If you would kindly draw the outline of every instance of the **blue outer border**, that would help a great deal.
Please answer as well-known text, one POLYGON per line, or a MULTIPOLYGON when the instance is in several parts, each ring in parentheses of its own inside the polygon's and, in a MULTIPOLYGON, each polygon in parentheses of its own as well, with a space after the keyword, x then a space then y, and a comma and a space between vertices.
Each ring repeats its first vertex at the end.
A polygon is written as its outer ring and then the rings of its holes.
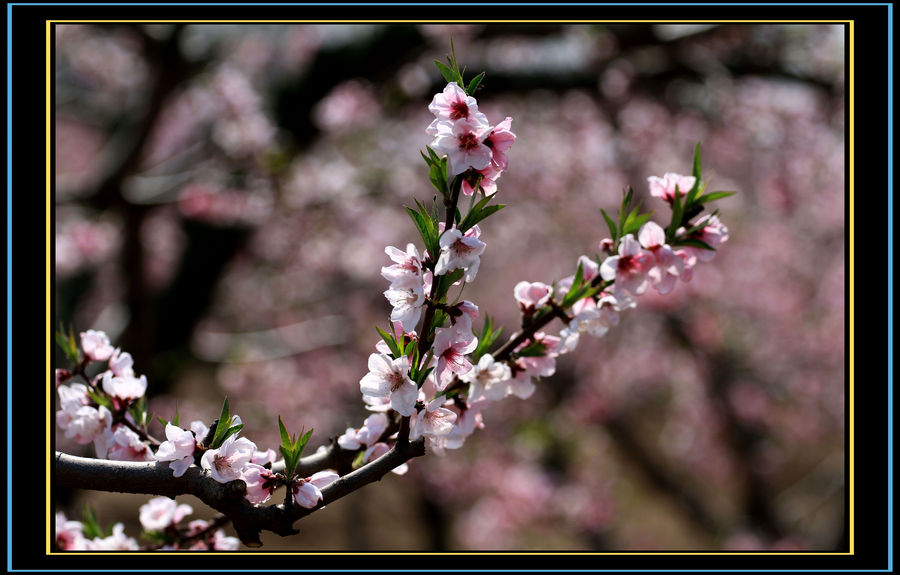
MULTIPOLYGON (((213 6, 217 5, 242 6, 481 6, 489 5, 520 6, 624 6, 702 5, 695 3, 541 3, 341 3, 147 3, 32 3, 7 3, 7 248, 7 457, 7 470, 12 468, 12 303, 12 7, 17 6, 213 6)), ((893 396, 893 364, 891 351, 893 347, 893 231, 892 226, 893 204, 893 163, 888 161, 888 336, 887 340, 888 358, 888 558, 887 572, 893 571, 893 423, 892 418, 893 396)), ((813 6, 817 5, 840 6, 888 6, 888 129, 887 150, 889 159, 893 157, 893 5, 889 3, 846 3, 824 4, 802 3, 709 3, 702 6, 813 6)), ((7 474, 7 571, 12 572, 119 572, 122 570, 14 570, 12 564, 12 484, 7 474)), ((639 573, 660 572, 761 572, 757 570, 651 570, 635 569, 626 571, 639 573)), ((576 573, 603 572, 608 570, 486 570, 494 573, 517 572, 555 572, 576 573)), ((405 570, 356 570, 334 569, 329 572, 414 572, 405 570)), ((879 570, 854 570, 834 569, 826 572, 886 572, 879 570)), ((250 570, 192 570, 196 572, 247 572, 250 570)), ((791 573, 824 572, 821 570, 778 570, 791 573)), ((285 572, 308 572, 309 570, 278 569, 285 572)), ((165 570, 138 570, 128 572, 164 572, 165 570)), ((430 570, 435 573, 460 571, 430 570)))

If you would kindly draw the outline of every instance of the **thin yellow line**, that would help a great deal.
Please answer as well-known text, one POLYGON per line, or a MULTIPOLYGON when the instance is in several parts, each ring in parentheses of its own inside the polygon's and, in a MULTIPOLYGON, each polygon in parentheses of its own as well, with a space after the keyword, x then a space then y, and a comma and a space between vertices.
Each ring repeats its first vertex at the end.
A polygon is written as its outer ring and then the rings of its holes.
MULTIPOLYGON (((48 334, 52 333, 51 302, 51 215, 51 128, 51 22, 47 20, 46 25, 46 166, 46 316, 48 334)), ((50 387, 46 386, 45 402, 47 411, 46 425, 47 457, 47 485, 50 485, 52 464, 51 441, 52 425, 51 408, 50 387)), ((51 552, 50 521, 52 511, 51 506, 51 492, 48 488, 46 493, 47 535, 46 540, 47 552, 51 552)), ((47 367, 45 374, 51 374, 51 352, 52 346, 48 345, 46 360, 47 367)))
POLYGON ((854 521, 855 517, 854 508, 854 458, 855 454, 854 429, 854 104, 854 22, 850 20, 849 27, 849 172, 849 274, 849 295, 850 299, 849 312, 849 448, 849 519, 850 525, 849 548, 851 555, 854 551, 854 521))

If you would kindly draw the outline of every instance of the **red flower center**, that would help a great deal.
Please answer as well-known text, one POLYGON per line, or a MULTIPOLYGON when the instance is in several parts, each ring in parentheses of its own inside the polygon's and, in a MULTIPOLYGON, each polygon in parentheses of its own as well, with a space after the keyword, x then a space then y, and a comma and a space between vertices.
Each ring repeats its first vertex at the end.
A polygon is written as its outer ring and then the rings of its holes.
POLYGON ((469 114, 469 110, 468 106, 465 102, 461 101, 456 101, 451 104, 450 107, 451 108, 450 117, 453 120, 457 120, 467 118, 469 114))

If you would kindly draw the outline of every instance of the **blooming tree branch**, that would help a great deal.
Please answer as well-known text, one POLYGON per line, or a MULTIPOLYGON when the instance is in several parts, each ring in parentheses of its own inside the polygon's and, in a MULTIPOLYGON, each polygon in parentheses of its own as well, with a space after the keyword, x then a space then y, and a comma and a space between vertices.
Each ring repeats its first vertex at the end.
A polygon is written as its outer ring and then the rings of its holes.
MULTIPOLYGON (((259 450, 254 442, 240 435, 244 425, 225 399, 219 418, 209 424, 197 420, 182 428, 178 415, 165 421, 165 440, 156 439, 147 432, 152 419, 146 408, 147 377, 135 375, 130 354, 113 347, 105 333, 89 330, 81 334, 80 349, 72 331, 56 336, 74 369, 57 371, 58 427, 80 444, 93 443, 97 459, 56 453, 56 481, 70 487, 165 496, 194 495, 229 519, 244 545, 259 546, 263 529, 284 536, 296 533, 294 522, 392 472, 403 475, 414 457, 461 448, 476 428, 484 427, 481 414, 490 404, 511 395, 525 400, 533 394, 538 380, 555 374, 557 357, 575 350, 582 334, 601 337, 619 322, 619 314, 637 306, 637 299, 651 287, 666 295, 681 281, 690 281, 696 263, 711 260, 718 245, 726 241, 729 233, 714 212, 703 215, 706 205, 732 192, 705 192, 698 144, 691 177, 672 173, 647 179, 651 194, 670 205, 673 215, 665 228, 632 205, 633 190, 624 191, 616 220, 602 210, 610 235, 599 243, 599 254, 579 256, 574 274, 553 283, 521 281, 512 290, 522 316, 521 329, 504 342, 487 313, 480 331, 474 329, 480 312, 477 303, 460 299, 464 286, 475 281, 486 246, 480 225, 506 206, 491 203, 497 194, 497 181, 509 165, 508 153, 516 139, 510 116, 493 126, 473 98, 484 73, 466 83, 453 53, 446 64, 436 63, 448 83, 428 106, 435 118, 425 131, 434 139, 423 154, 435 193, 431 207, 415 199, 415 207, 406 207, 424 245, 384 248, 393 264, 382 267, 381 274, 390 284, 384 295, 392 307, 390 331, 377 327, 380 338, 367 362, 368 371, 359 381, 360 394, 371 414, 358 429, 353 426, 308 457, 301 457, 313 430, 292 434, 278 416, 280 461, 274 449, 259 450), (285 487, 283 504, 265 505, 279 487, 285 487), (105 361, 107 368, 91 378, 87 367, 105 361), (546 332, 556 319, 563 325, 557 336, 546 332), (459 209, 460 195, 472 197, 467 210, 459 209), (461 288, 455 301, 448 295, 454 286, 461 288)), ((179 527, 186 509, 153 499, 142 511, 142 525, 163 546, 175 549, 198 545, 224 549, 221 537, 207 538, 211 525, 179 527)), ((87 547, 105 539, 80 537, 74 521, 57 521, 57 547, 87 547)), ((115 532, 115 545, 131 546, 122 533, 115 532)))

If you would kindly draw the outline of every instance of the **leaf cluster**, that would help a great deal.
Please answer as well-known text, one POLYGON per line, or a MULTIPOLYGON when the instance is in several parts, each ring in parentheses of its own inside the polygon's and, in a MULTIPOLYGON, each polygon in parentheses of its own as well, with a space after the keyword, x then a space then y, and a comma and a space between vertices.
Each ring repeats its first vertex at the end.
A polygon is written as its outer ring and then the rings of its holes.
POLYGON ((209 449, 218 449, 227 438, 239 432, 243 428, 243 424, 230 425, 233 421, 233 417, 230 411, 227 396, 224 401, 220 416, 218 420, 213 425, 215 429, 210 444, 206 447, 209 449))
POLYGON ((452 38, 450 39, 451 54, 447 56, 448 64, 445 64, 438 60, 433 60, 445 80, 449 83, 455 82, 470 96, 474 94, 479 87, 485 75, 484 71, 474 77, 467 85, 464 79, 466 69, 460 70, 455 54, 452 38))
POLYGON ((304 434, 303 429, 297 436, 291 436, 288 432, 279 414, 278 421, 281 441, 280 450, 285 461, 285 473, 289 481, 294 476, 296 468, 301 458, 302 452, 309 440, 313 432, 313 428, 304 434))

